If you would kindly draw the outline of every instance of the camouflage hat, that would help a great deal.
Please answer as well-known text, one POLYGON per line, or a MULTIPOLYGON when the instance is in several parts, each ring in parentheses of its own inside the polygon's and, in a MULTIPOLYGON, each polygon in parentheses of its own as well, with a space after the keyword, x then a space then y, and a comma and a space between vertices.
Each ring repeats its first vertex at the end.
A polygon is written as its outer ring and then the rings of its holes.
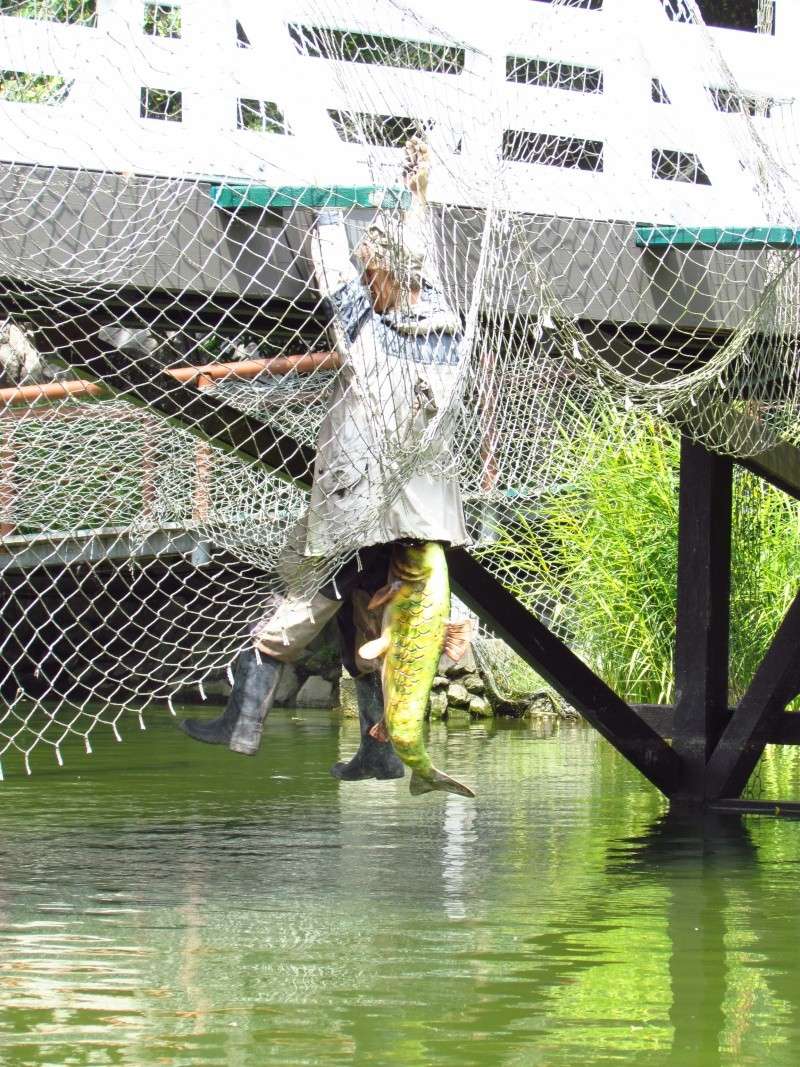
POLYGON ((369 266, 385 270, 392 274, 400 284, 405 284, 417 289, 422 283, 425 254, 424 245, 412 228, 392 219, 393 220, 378 220, 368 227, 357 247, 356 254, 364 267, 369 266))

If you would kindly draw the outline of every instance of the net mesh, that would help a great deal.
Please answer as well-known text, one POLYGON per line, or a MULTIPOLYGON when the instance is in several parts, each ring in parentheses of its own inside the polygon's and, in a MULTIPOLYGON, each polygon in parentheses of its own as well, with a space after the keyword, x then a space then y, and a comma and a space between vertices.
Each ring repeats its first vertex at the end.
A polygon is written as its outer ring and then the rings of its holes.
POLYGON ((490 568, 564 632, 574 631, 567 602, 511 549, 522 529, 537 534, 541 500, 580 482, 597 457, 579 443, 615 418, 631 441, 630 413, 669 425, 722 452, 752 457, 780 443, 797 444, 798 267, 794 243, 799 171, 796 103, 778 72, 790 46, 770 3, 752 4, 751 35, 707 27, 694 0, 559 0, 504 4, 499 14, 381 0, 143 3, 136 0, 6 0, 0 4, 0 108, 5 160, 0 166, 0 270, 3 312, 0 495, 5 629, 0 641, 0 755, 60 747, 72 733, 89 743, 92 730, 222 674, 284 588, 287 552, 300 536, 303 560, 291 570, 293 592, 309 599, 363 546, 422 530, 455 542, 468 536, 490 568), (430 526, 430 515, 462 495, 467 530, 450 514, 430 526))

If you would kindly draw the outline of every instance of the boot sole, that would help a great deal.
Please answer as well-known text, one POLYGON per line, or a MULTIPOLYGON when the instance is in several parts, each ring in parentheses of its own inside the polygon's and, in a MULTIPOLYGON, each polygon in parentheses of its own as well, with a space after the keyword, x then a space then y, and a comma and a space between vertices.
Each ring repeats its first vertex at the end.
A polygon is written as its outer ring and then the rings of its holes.
POLYGON ((348 774, 342 773, 348 765, 343 763, 336 763, 330 770, 331 775, 338 780, 345 781, 386 780, 396 780, 405 777, 405 770, 381 774, 372 772, 361 773, 357 774, 348 774))
POLYGON ((194 740, 203 743, 217 745, 225 745, 229 743, 229 738, 224 737, 214 738, 203 736, 194 732, 188 725, 188 720, 183 720, 178 723, 179 727, 185 735, 194 740))

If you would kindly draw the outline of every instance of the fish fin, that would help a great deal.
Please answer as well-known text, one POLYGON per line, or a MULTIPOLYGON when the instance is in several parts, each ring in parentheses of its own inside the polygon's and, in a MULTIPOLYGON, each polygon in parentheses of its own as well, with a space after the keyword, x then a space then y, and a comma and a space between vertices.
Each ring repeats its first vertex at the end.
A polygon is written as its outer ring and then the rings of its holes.
POLYGON ((432 791, 445 791, 469 798, 474 798, 476 794, 467 786, 439 770, 432 767, 430 777, 426 777, 413 770, 410 782, 410 793, 415 796, 432 791))
POLYGON ((389 648, 390 642, 390 636, 388 632, 384 632, 381 636, 365 643, 358 650, 358 656, 365 660, 374 660, 383 656, 389 648))
POLYGON ((368 732, 370 737, 380 742, 388 742, 390 739, 387 728, 385 717, 380 719, 377 723, 372 726, 368 732))
POLYGON ((472 635, 472 624, 469 619, 462 622, 449 622, 446 628, 444 648, 444 652, 453 662, 458 662, 465 654, 470 646, 472 635))
POLYGON ((368 604, 368 610, 375 610, 391 602, 397 595, 402 584, 398 581, 394 581, 378 589, 372 596, 368 604))

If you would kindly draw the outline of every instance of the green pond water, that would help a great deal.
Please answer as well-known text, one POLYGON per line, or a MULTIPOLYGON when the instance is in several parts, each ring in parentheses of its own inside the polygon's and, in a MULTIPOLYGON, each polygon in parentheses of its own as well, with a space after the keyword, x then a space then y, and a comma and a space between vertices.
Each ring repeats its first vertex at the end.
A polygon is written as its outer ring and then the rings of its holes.
POLYGON ((15 772, 0 787, 0 1065, 24 1065, 335 1065, 573 1067, 584 1064, 691 1065, 797 1065, 800 1048, 800 822, 729 817, 699 824, 667 818, 661 798, 598 737, 582 726, 433 729, 430 743, 438 763, 478 788, 477 801, 440 795, 411 798, 404 782, 341 784, 327 775, 330 764, 356 747, 357 725, 324 712, 277 712, 261 753, 254 760, 191 742, 155 713, 143 734, 134 720, 122 726, 123 743, 98 738, 93 756, 66 748, 63 770, 41 756, 30 779, 15 772))

